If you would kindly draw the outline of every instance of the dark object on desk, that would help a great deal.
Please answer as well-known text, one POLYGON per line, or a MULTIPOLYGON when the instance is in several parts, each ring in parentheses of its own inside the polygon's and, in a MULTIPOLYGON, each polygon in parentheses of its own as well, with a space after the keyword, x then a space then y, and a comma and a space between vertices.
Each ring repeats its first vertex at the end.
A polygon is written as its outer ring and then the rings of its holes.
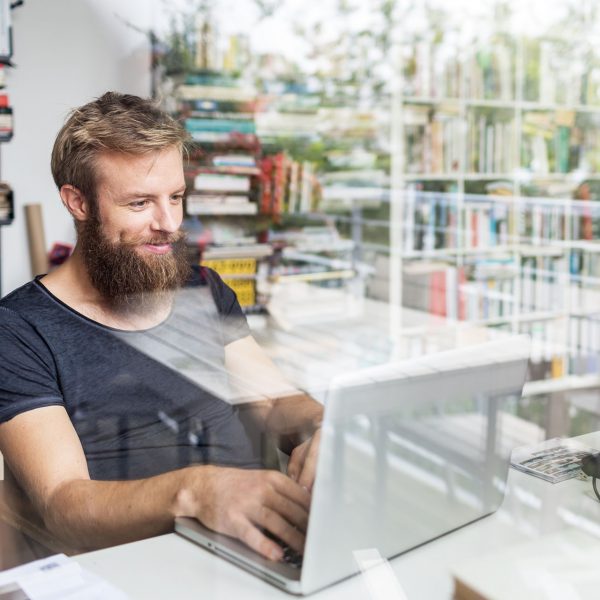
POLYGON ((596 453, 594 454, 590 454, 584 457, 581 462, 581 467, 584 473, 589 476, 596 478, 600 478, 600 453, 596 453))
POLYGON ((582 458, 581 464, 581 468, 584 473, 592 478, 592 483, 594 491, 599 501, 600 501, 600 494, 597 488, 596 480, 600 475, 600 452, 595 454, 590 454, 582 458))

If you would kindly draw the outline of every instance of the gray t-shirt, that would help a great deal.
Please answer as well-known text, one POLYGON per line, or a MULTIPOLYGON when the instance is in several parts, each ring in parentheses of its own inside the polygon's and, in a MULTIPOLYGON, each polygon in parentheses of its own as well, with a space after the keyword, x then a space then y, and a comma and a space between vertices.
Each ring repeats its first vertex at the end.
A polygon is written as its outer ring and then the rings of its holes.
POLYGON ((190 465, 207 463, 258 469, 261 464, 235 409, 227 400, 228 381, 224 366, 224 346, 249 334, 248 326, 233 291, 210 269, 198 268, 188 286, 178 292, 169 317, 155 328, 135 332, 112 329, 89 319, 67 306, 54 296, 36 279, 0 300, 0 422, 4 422, 23 412, 51 405, 64 406, 82 443, 92 478, 108 480, 143 478, 190 465))

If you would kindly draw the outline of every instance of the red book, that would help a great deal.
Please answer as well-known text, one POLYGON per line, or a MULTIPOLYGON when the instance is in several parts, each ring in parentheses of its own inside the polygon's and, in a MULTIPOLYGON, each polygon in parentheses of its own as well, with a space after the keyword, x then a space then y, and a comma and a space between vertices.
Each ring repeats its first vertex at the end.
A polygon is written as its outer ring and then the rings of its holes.
POLYGON ((446 273, 443 271, 435 271, 431 273, 430 280, 430 313, 435 315, 446 316, 446 273))
POLYGON ((279 152, 274 158, 273 192, 272 207, 272 213, 276 222, 279 222, 283 207, 283 201, 285 192, 285 188, 287 167, 287 158, 284 152, 279 152))
POLYGON ((457 288, 458 298, 458 320, 466 320, 466 300, 464 292, 464 286, 467 280, 465 271, 464 267, 458 267, 457 270, 457 274, 458 284, 457 288))
POLYGON ((262 190, 259 210, 261 214, 272 214, 273 192, 273 162, 272 157, 265 157, 260 161, 261 175, 260 177, 261 181, 261 186, 262 190))

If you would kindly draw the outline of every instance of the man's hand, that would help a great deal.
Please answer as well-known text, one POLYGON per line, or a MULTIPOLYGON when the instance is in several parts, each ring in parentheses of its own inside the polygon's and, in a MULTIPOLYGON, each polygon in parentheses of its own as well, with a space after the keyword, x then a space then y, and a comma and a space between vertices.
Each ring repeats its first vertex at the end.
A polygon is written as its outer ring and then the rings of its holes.
POLYGON ((319 427, 310 438, 292 450, 287 470, 288 475, 302 487, 311 491, 314 483, 320 440, 320 429, 319 427))
POLYGON ((124 481, 90 480, 84 453, 69 417, 62 406, 49 406, 25 412, 0 425, 0 448, 9 468, 30 500, 58 545, 73 551, 90 550, 172 532, 174 516, 195 517, 210 528, 238 538, 266 557, 278 560, 283 556, 279 545, 264 534, 266 530, 299 552, 303 551, 311 494, 297 482, 278 471, 237 469, 205 465, 197 465, 143 479, 124 481))
POLYGON ((262 555, 273 560, 281 560, 283 556, 282 548, 260 530, 266 530, 287 544, 299 553, 303 553, 310 503, 310 494, 306 489, 282 473, 269 470, 248 470, 218 467, 203 467, 203 482, 197 489, 193 484, 180 493, 179 500, 185 516, 194 516, 210 529, 238 538, 262 555))

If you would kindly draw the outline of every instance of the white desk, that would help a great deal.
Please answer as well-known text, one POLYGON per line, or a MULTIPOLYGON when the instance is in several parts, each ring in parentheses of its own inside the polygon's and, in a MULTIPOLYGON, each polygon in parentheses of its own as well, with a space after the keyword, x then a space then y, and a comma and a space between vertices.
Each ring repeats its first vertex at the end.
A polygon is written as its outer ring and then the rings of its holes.
MULTIPOLYGON (((365 302, 335 319, 315 320, 312 314, 303 322, 289 321, 284 328, 266 327, 255 331, 256 338, 292 381, 313 392, 324 389, 333 375, 418 354, 475 343, 488 338, 491 332, 458 324, 450 328, 443 320, 404 310, 402 328, 394 329, 394 319, 381 303, 365 302)), ((585 492, 591 492, 591 483, 573 480, 553 485, 511 469, 505 502, 498 513, 390 561, 391 565, 406 598, 411 600, 450 599, 453 593, 452 568, 462 561, 578 524, 595 528, 600 548, 600 504, 585 492)), ((119 587, 134 599, 148 600, 169 598, 175 600, 197 599, 226 600, 290 599, 289 595, 174 534, 81 555, 76 558, 78 562, 119 587)), ((384 600, 383 596, 372 596, 363 576, 359 575, 315 594, 314 599, 341 600, 384 600)), ((585 443, 600 449, 600 434, 586 436, 585 443)), ((537 430, 525 432, 522 443, 532 441, 539 427, 525 422, 537 430)), ((385 600, 403 600, 402 595, 386 596, 385 600)), ((295 298, 296 303, 302 303, 304 298, 295 298)))
MULTIPOLYGON (((579 528, 596 537, 600 549, 600 505, 593 495, 591 482, 572 480, 553 485, 511 469, 505 501, 497 513, 397 558, 390 563, 406 597, 411 600, 451 599, 453 589, 451 573, 453 566, 465 560, 570 527, 579 528)), ((155 538, 81 555, 75 558, 80 564, 108 580, 137 600, 191 599, 230 600, 240 598, 245 600, 280 599, 292 597, 174 534, 155 538)), ((312 598, 332 600, 401 599, 401 595, 376 596, 371 594, 362 576, 358 575, 315 594, 312 598)), ((600 432, 578 438, 586 444, 600 449, 600 432)), ((508 581, 512 573, 505 572, 508 581)))

